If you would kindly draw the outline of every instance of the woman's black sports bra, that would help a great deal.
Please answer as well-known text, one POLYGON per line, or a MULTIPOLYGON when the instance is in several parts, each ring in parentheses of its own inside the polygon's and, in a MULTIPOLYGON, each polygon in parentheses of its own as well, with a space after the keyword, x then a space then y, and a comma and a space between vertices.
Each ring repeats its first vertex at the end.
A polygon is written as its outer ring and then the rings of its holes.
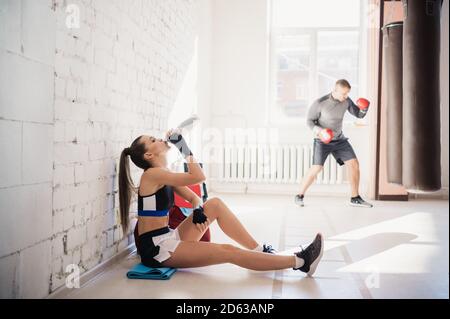
POLYGON ((165 185, 152 195, 141 196, 138 190, 138 216, 146 216, 163 217, 168 215, 169 210, 173 207, 174 203, 174 198, 173 189, 171 186, 165 185))

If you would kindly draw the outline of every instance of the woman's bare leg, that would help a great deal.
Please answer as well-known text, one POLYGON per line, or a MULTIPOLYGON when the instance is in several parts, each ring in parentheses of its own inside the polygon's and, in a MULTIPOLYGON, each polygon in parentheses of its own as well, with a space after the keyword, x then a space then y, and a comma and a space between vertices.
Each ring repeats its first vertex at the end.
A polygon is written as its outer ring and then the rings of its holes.
POLYGON ((242 249, 229 244, 220 244, 204 242, 188 242, 182 241, 178 246, 176 250, 172 253, 170 258, 162 263, 164 267, 185 268, 199 267, 217 264, 230 263, 249 269, 262 271, 267 270, 275 270, 291 268, 295 267, 296 263, 295 256, 287 256, 270 254, 242 249))
MULTIPOLYGON (((210 223, 217 220, 219 226, 226 235, 247 249, 255 249, 258 245, 255 239, 251 236, 242 224, 224 202, 217 198, 212 198, 203 205, 205 215, 207 216, 210 223)), ((192 221, 192 214, 187 218, 177 227, 180 237, 184 241, 199 241, 204 232, 200 232, 192 221)))

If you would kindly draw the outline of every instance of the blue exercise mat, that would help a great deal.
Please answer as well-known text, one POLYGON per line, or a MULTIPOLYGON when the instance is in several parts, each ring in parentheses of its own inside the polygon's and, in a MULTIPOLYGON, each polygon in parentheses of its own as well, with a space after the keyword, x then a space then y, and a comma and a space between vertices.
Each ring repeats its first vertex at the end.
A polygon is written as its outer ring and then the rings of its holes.
POLYGON ((141 263, 137 264, 131 269, 127 273, 127 277, 130 279, 147 279, 162 280, 166 280, 170 279, 172 275, 176 272, 177 268, 171 268, 167 267, 161 268, 150 268, 145 266, 141 263))

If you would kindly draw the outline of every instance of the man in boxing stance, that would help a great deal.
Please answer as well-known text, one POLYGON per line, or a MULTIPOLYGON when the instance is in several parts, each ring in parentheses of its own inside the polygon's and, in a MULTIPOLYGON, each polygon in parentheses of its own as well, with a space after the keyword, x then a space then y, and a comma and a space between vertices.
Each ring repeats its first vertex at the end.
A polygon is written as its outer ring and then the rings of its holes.
POLYGON ((304 206, 304 196, 306 191, 323 168, 323 166, 330 152, 340 165, 346 165, 349 171, 351 190, 351 195, 350 206, 371 207, 373 205, 363 200, 359 194, 359 182, 360 176, 359 163, 352 147, 342 132, 342 122, 346 111, 348 111, 354 116, 358 118, 363 118, 367 113, 369 105, 369 101, 362 98, 358 99, 356 104, 348 97, 351 87, 348 81, 344 79, 341 79, 336 82, 334 90, 330 93, 318 99, 310 106, 307 116, 307 124, 309 128, 313 130, 314 136, 313 164, 301 184, 300 191, 295 197, 295 203, 300 206, 304 206))

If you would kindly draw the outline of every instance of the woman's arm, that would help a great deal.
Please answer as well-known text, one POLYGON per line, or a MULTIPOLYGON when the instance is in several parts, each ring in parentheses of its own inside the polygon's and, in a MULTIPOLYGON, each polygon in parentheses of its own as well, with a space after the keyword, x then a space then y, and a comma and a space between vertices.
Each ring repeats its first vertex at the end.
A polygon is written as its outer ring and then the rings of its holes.
POLYGON ((202 199, 194 192, 188 187, 186 186, 179 186, 173 188, 176 193, 183 198, 192 204, 193 207, 196 207, 202 204, 202 199))
MULTIPOLYGON (((193 155, 181 133, 180 129, 174 129, 176 130, 170 129, 166 134, 166 140, 174 145, 184 157, 187 163, 188 169, 188 173, 185 173, 184 175, 188 174, 192 176, 193 179, 198 178, 191 183, 185 184, 184 181, 177 185, 172 186, 185 186, 199 183, 204 181, 205 177, 202 169, 193 156, 193 155)), ((167 179, 171 177, 166 176, 167 179)), ((183 174, 177 174, 182 176, 183 174)))
POLYGON ((187 173, 175 173, 162 168, 151 168, 146 170, 144 174, 149 178, 156 184, 174 186, 176 187, 181 186, 185 186, 197 184, 201 183, 205 181, 205 177, 198 164, 194 164, 198 166, 198 170, 191 170, 187 173))

